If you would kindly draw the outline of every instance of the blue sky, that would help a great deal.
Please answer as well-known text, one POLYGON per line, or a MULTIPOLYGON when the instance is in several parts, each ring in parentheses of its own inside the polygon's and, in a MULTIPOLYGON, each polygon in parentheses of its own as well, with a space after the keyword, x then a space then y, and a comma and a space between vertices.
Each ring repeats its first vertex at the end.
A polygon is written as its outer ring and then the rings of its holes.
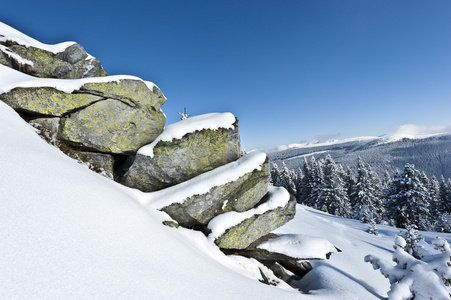
POLYGON ((248 150, 256 148, 270 148, 278 145, 329 137, 340 138, 383 134, 395 131, 402 124, 420 124, 426 126, 451 126, 451 0, 345 0, 341 1, 325 0, 239 0, 84 1, 15 0, 3 5, 0 14, 1 21, 45 43, 56 43, 70 40, 82 44, 89 53, 97 57, 110 75, 123 74, 134 75, 158 84, 168 99, 163 109, 167 116, 167 124, 176 122, 184 108, 192 115, 214 112, 233 112, 240 121, 242 147, 248 150))

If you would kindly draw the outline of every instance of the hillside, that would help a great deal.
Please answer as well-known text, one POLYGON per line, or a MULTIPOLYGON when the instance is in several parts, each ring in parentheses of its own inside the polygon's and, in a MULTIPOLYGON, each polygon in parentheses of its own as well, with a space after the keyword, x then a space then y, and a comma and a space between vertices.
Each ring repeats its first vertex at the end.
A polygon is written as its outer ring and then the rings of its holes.
POLYGON ((267 154, 274 163, 280 164, 284 161, 288 168, 295 169, 302 166, 304 161, 304 157, 310 159, 311 155, 318 159, 323 158, 329 153, 336 163, 342 164, 344 168, 348 166, 352 169, 355 169, 357 162, 357 158, 361 157, 364 162, 374 168, 374 170, 383 176, 386 170, 391 174, 403 168, 406 163, 414 164, 417 169, 425 172, 430 178, 434 174, 438 179, 442 175, 446 178, 451 178, 451 135, 441 135, 422 138, 404 138, 392 141, 381 138, 359 138, 320 144, 302 145, 280 151, 271 152, 267 154))

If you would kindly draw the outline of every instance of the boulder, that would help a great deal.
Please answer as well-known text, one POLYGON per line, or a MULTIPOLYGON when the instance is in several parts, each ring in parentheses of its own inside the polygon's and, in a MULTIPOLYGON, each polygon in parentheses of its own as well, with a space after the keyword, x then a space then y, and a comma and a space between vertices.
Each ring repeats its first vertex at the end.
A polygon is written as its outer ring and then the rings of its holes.
MULTIPOLYGON (((93 82, 80 81, 78 88, 71 93, 67 93, 52 87, 18 87, 0 95, 0 99, 21 113, 33 116, 53 116, 62 117, 58 132, 53 133, 58 139, 82 150, 118 154, 135 154, 140 147, 150 143, 158 137, 163 130, 165 123, 165 117, 160 108, 166 99, 158 87, 133 79, 115 79, 97 80, 93 82)), ((65 86, 66 82, 59 81, 55 85, 65 86)))
POLYGON ((277 228, 285 224, 294 217, 296 210, 296 200, 283 188, 270 187, 269 193, 261 202, 258 206, 252 209, 241 213, 231 212, 220 215, 211 220, 207 228, 211 230, 209 237, 221 248, 228 249, 245 249, 253 242, 277 228))
POLYGON ((114 179, 114 166, 115 160, 113 156, 108 154, 82 151, 73 148, 61 141, 57 139, 57 135, 60 125, 60 118, 56 117, 51 118, 38 118, 29 121, 29 124, 35 128, 40 136, 50 144, 58 148, 63 152, 80 163, 86 166, 92 170, 105 176, 111 179, 114 179))
POLYGON ((31 87, 29 88, 15 88, 8 92, 0 95, 0 100, 1 100, 16 110, 27 114, 47 116, 58 116, 60 117, 72 111, 79 110, 91 104, 103 99, 102 97, 89 94, 68 94, 51 87, 31 87))
POLYGON ((73 79, 91 77, 107 76, 106 72, 102 67, 99 60, 87 54, 83 47, 78 44, 74 44, 66 48, 63 52, 55 53, 37 47, 20 45, 11 41, 1 43, 4 47, 0 48, 0 63, 7 66, 37 77, 48 78, 73 79))
POLYGON ((58 137, 70 144, 77 147, 88 150, 90 149, 101 152, 120 154, 134 154, 140 147, 153 141, 163 130, 165 122, 165 115, 159 110, 149 110, 139 106, 133 107, 120 101, 110 99, 97 102, 62 119, 61 126, 58 137))
MULTIPOLYGON (((198 225, 205 225, 213 218, 223 213, 233 211, 242 212, 252 208, 267 194, 269 181, 269 164, 266 158, 261 165, 256 165, 253 170, 246 173, 235 180, 211 188, 205 193, 196 194, 185 199, 179 203, 173 203, 160 209, 169 215, 181 225, 185 227, 192 227, 198 225)), ((203 174, 206 179, 215 181, 215 176, 223 176, 225 172, 235 172, 234 168, 227 166, 217 168, 213 171, 203 174), (223 168, 224 172, 217 172, 223 168)), ((243 162, 247 158, 243 157, 239 161, 228 164, 238 164, 243 162)))
POLYGON ((159 138, 151 144, 139 150, 134 162, 122 181, 124 185, 146 192, 156 191, 186 181, 211 170, 237 160, 240 156, 240 142, 238 121, 231 113, 223 114, 210 114, 190 118, 168 126, 159 138), (213 129, 204 124, 221 124, 223 120, 225 125, 220 125, 213 129), (175 132, 177 136, 172 136, 170 132, 175 132))

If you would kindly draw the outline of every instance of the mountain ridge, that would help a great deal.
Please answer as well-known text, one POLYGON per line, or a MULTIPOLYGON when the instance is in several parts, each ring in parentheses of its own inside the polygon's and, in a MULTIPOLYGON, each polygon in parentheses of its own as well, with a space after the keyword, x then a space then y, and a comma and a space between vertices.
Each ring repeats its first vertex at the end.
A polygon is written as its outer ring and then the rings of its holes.
POLYGON ((344 168, 349 167, 354 170, 359 156, 365 163, 369 165, 381 176, 388 172, 391 176, 398 169, 402 169, 406 163, 414 164, 418 169, 425 172, 429 176, 451 178, 451 134, 447 133, 445 134, 436 134, 425 137, 411 138, 388 139, 387 136, 370 138, 369 137, 348 139, 323 143, 302 145, 275 152, 266 151, 271 161, 279 165, 283 162, 291 169, 296 169, 303 165, 304 157, 308 159, 314 155, 316 159, 320 159, 330 154, 335 161, 343 165, 344 168))

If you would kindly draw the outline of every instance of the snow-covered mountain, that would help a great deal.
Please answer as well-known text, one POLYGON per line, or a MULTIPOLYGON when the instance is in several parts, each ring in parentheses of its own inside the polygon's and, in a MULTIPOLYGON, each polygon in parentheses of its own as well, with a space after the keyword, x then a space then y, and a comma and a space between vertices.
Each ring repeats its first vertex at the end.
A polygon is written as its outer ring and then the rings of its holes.
POLYGON ((352 138, 343 140, 335 140, 321 143, 317 142, 291 145, 281 150, 271 151, 267 151, 272 162, 280 164, 284 161, 288 168, 295 169, 302 166, 305 157, 309 159, 313 156, 318 159, 323 158, 329 153, 336 162, 341 164, 345 167, 349 166, 351 169, 355 169, 357 162, 357 158, 361 157, 364 162, 372 167, 382 176, 387 170, 392 175, 397 169, 401 170, 406 163, 414 164, 417 169, 425 172, 430 177, 434 174, 438 179, 442 175, 446 178, 451 178, 451 134, 442 134, 429 136, 410 138, 395 136, 352 138))

